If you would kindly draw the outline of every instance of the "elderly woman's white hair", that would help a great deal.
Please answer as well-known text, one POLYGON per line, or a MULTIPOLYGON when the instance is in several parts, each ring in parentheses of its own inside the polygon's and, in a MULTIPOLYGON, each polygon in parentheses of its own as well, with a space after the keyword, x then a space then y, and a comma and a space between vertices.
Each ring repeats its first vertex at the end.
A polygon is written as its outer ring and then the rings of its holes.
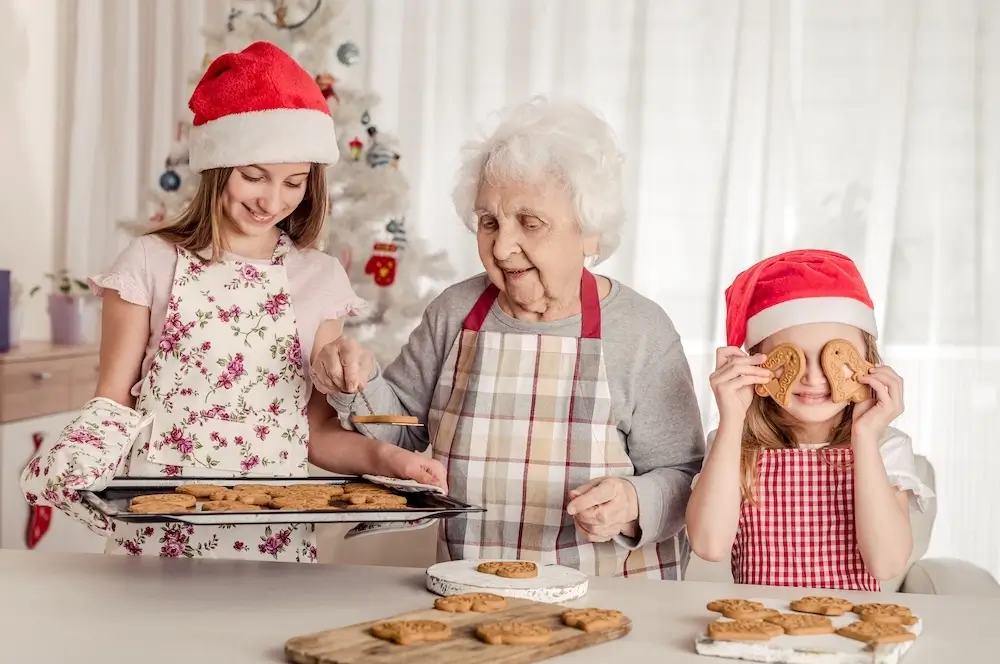
POLYGON ((625 218, 622 187, 622 155, 613 131, 608 123, 587 107, 573 101, 554 101, 539 96, 501 112, 495 131, 485 139, 469 142, 464 146, 452 198, 457 213, 470 229, 476 230, 477 220, 474 210, 478 190, 484 182, 495 186, 527 182, 542 184, 547 178, 566 187, 572 199, 577 221, 583 233, 599 235, 598 255, 593 257, 595 264, 609 257, 619 246, 625 218))

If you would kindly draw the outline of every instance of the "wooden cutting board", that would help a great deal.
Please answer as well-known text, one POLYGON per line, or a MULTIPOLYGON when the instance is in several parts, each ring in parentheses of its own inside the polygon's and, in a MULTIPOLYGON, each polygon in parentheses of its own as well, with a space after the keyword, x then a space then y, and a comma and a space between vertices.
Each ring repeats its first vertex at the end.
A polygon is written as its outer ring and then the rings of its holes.
POLYGON ((430 600, 428 609, 386 618, 391 620, 410 619, 438 620, 452 627, 452 639, 444 642, 403 646, 372 637, 368 630, 377 620, 292 638, 285 643, 286 660, 295 664, 443 664, 524 664, 541 661, 552 657, 621 638, 631 632, 632 622, 627 620, 617 628, 591 633, 565 626, 559 617, 568 607, 508 597, 506 610, 487 613, 451 613, 434 609, 430 600), (536 622, 546 625, 553 631, 548 643, 540 645, 489 645, 477 639, 474 632, 477 625, 504 620, 518 620, 536 622))

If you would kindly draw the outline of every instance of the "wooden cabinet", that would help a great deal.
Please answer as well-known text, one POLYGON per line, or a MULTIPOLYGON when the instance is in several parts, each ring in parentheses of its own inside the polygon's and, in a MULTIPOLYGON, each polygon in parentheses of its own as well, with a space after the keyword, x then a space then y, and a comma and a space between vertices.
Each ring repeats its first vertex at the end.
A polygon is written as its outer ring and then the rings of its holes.
MULTIPOLYGON (((98 376, 98 348, 94 346, 56 346, 41 342, 26 342, 21 346, 0 356, 0 549, 26 549, 26 535, 30 510, 20 489, 20 474, 34 453, 36 436, 46 440, 56 437, 82 406, 93 396, 98 376)), ((69 552, 103 552, 104 540, 80 524, 53 509, 52 521, 48 530, 36 546, 36 550, 69 552)))

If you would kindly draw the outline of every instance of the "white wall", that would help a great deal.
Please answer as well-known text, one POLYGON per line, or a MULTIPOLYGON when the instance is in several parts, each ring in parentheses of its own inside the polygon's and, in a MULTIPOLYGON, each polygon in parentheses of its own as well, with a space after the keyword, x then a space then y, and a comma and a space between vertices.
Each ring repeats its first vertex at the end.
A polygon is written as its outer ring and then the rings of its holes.
MULTIPOLYGON (((44 273, 51 270, 55 262, 56 230, 59 226, 56 221, 57 112, 61 84, 59 48, 60 12, 58 0, 0 0, 0 89, 5 92, 0 100, 0 268, 12 270, 15 278, 29 286, 42 282, 44 273)), ((48 321, 41 292, 27 307, 22 337, 40 339, 48 338, 48 321)))

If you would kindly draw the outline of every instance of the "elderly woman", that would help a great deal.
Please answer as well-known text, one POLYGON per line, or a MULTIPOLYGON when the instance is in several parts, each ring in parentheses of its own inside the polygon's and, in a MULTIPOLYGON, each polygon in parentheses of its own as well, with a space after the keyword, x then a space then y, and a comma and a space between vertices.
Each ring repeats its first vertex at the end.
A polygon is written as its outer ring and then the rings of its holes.
POLYGON ((570 566, 592 575, 680 579, 690 555, 683 524, 693 476, 703 458, 703 433, 689 366, 673 322, 659 306, 617 281, 593 274, 584 267, 607 258, 618 247, 625 214, 622 198, 622 158, 609 125, 581 106, 535 99, 508 112, 492 135, 466 149, 454 194, 455 209, 475 233, 485 272, 447 288, 430 306, 398 358, 382 371, 358 342, 345 337, 324 347, 314 363, 314 379, 347 426, 414 451, 431 450, 446 470, 452 496, 486 508, 486 513, 445 520, 439 536, 439 559, 524 559, 570 566), (367 414, 361 390, 377 414, 417 415, 427 428, 350 424, 350 413, 367 414))

